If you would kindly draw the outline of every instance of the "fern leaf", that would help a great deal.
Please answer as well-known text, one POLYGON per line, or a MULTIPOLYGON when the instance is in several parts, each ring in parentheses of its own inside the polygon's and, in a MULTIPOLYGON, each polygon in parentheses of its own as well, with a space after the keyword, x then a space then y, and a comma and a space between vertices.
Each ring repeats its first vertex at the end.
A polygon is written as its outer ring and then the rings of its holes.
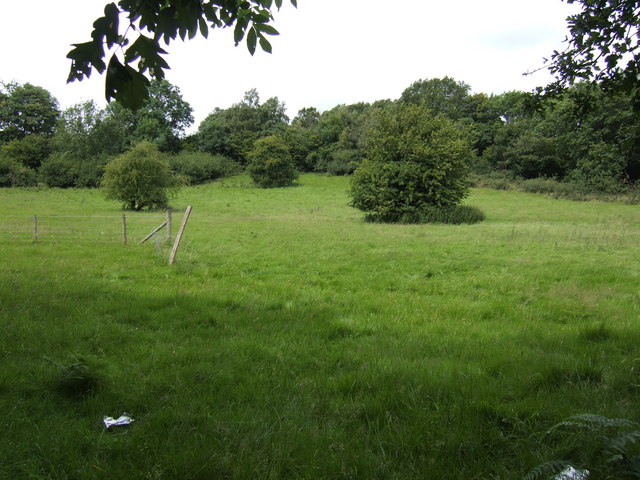
POLYGON ((556 475, 564 470, 568 465, 569 467, 569 462, 564 460, 553 460, 539 465, 530 471, 522 480, 535 480, 546 479, 553 475, 556 475))

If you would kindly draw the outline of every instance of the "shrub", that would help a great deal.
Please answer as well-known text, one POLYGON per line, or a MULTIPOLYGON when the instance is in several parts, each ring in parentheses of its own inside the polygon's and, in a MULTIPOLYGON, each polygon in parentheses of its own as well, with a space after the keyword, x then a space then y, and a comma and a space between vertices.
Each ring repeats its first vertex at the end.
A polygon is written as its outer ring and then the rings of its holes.
POLYGON ((13 187, 30 187, 37 186, 38 182, 38 177, 36 171, 30 168, 26 167, 22 165, 18 165, 11 175, 13 187))
POLYGON ((468 193, 467 173, 472 154, 467 135, 455 126, 453 122, 443 117, 435 117, 424 107, 405 104, 396 104, 376 112, 372 122, 365 133, 365 159, 353 174, 351 185, 352 205, 366 212, 369 217, 392 222, 407 218, 418 219, 426 215, 427 210, 432 207, 447 208, 457 205, 468 193))
POLYGON ((186 179, 191 184, 200 184, 209 181, 230 176, 238 171, 238 165, 231 159, 222 155, 213 155, 203 152, 191 152, 183 151, 178 154, 168 157, 168 161, 174 173, 186 179))
POLYGON ((582 193, 597 193, 614 194, 622 192, 624 188, 622 181, 625 162, 623 155, 614 147, 603 142, 592 145, 587 154, 578 161, 575 169, 571 174, 571 180, 578 185, 582 193))
POLYGON ((0 155, 0 187, 25 187, 37 185, 37 175, 35 171, 11 159, 0 155))
POLYGON ((482 174, 476 173, 470 174, 469 179, 470 185, 480 188, 485 188, 497 190, 508 190, 512 188, 516 182, 513 176, 510 172, 502 171, 490 171, 482 174))
POLYGON ((345 175, 352 174, 355 170, 360 160, 358 151, 353 149, 336 149, 332 151, 330 159, 326 163, 324 167, 326 172, 332 175, 345 175))
POLYGON ((555 198, 565 198, 573 200, 586 200, 587 198, 580 190, 580 189, 574 182, 562 182, 555 179, 545 178, 535 178, 533 179, 523 180, 520 185, 520 190, 530 193, 536 193, 548 195, 555 198))
POLYGON ((1 146, 2 155, 9 157, 28 168, 35 170, 41 165, 42 161, 48 157, 52 151, 50 137, 42 134, 30 134, 22 138, 12 140, 1 146))
POLYGON ((283 187, 292 185, 297 175, 291 155, 284 141, 280 138, 276 136, 269 136, 256 141, 253 149, 248 153, 249 163, 247 170, 255 184, 264 188, 283 187))
POLYGON ((77 163, 77 173, 76 186, 84 188, 95 188, 100 186, 106 165, 113 158, 105 154, 99 154, 77 163))
POLYGON ((177 189, 179 183, 177 177, 172 173, 168 164, 162 159, 162 155, 156 146, 148 142, 140 142, 130 150, 119 156, 106 165, 105 171, 102 183, 108 198, 122 201, 124 208, 134 210, 167 208, 168 204, 168 195, 177 189))
POLYGON ((50 187, 67 188, 75 186, 78 176, 77 164, 67 155, 63 153, 54 153, 44 160, 39 170, 40 179, 50 187))
POLYGON ((554 179, 548 178, 541 177, 537 178, 529 179, 521 181, 521 189, 526 192, 531 193, 551 194, 555 194, 560 188, 560 182, 554 179))

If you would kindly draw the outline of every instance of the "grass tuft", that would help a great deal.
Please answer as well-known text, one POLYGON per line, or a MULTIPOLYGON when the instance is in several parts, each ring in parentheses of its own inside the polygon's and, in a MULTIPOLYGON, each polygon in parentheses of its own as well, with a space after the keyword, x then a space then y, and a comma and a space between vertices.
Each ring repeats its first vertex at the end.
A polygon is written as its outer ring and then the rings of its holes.
POLYGON ((96 374, 87 364, 83 359, 78 359, 73 363, 66 366, 61 366, 59 376, 56 384, 57 390, 66 396, 72 399, 80 399, 85 398, 93 394, 98 390, 99 384, 99 380, 96 374))
POLYGON ((602 343, 608 340, 612 337, 612 332, 602 323, 597 324, 597 325, 584 328, 579 334, 579 338, 587 342, 592 343, 602 343))

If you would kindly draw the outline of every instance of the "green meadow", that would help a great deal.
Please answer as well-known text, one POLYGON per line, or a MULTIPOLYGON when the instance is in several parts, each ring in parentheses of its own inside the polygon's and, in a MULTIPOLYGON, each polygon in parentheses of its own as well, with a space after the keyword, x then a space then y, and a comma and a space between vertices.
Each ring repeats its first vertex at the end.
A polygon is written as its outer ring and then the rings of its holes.
POLYGON ((640 365, 640 208, 622 203, 573 202, 513 191, 473 190, 466 202, 483 210, 488 219, 472 226, 366 224, 362 213, 348 206, 348 178, 304 174, 294 188, 257 189, 243 176, 183 189, 174 200, 174 234, 185 206, 194 206, 175 265, 167 265, 170 245, 157 241, 134 244, 163 219, 159 213, 127 213, 131 229, 129 246, 117 241, 117 218, 124 212, 96 190, 0 190, 0 223, 19 216, 76 216, 79 231, 85 216, 116 223, 114 241, 98 241, 80 236, 41 235, 38 241, 0 235, 0 479, 517 479, 556 453, 545 431, 571 414, 590 413, 639 421, 640 365), (104 429, 103 416, 117 417, 126 411, 136 420, 130 425, 104 429))

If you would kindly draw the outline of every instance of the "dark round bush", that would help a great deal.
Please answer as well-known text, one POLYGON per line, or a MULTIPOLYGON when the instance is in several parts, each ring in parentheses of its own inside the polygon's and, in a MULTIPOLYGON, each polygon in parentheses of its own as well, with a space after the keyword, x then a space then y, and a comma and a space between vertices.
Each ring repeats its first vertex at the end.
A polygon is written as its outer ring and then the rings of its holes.
POLYGON ((37 185, 37 175, 35 171, 17 162, 10 158, 5 157, 0 154, 0 187, 28 187, 37 185))
POLYGON ((168 164, 162 160, 162 155, 156 146, 148 142, 141 142, 106 165, 102 184, 106 191, 107 197, 123 202, 123 207, 131 210, 154 209, 161 209, 168 207, 168 195, 178 187, 178 178, 172 173, 168 164))
POLYGON ((353 174, 351 185, 352 205, 364 211, 369 217, 391 222, 401 221, 405 218, 419 219, 434 207, 441 209, 457 206, 469 191, 467 176, 472 155, 467 133, 445 117, 434 117, 424 106, 396 104, 376 112, 370 125, 365 133, 364 160, 353 174))
POLYGON ((50 187, 66 188, 75 187, 78 176, 78 164, 66 154, 62 153, 54 153, 42 162, 39 171, 40 179, 50 187))
POLYGON ((263 188, 284 187, 292 185, 298 175, 296 171, 292 157, 286 144, 279 136, 270 136, 259 139, 254 144, 254 148, 248 153, 249 163, 247 171, 256 185, 263 188))
POLYGON ((237 164, 231 159, 222 155, 214 155, 204 152, 194 152, 184 151, 168 157, 168 161, 174 173, 184 178, 192 185, 200 184, 220 178, 224 178, 237 172, 237 164))

